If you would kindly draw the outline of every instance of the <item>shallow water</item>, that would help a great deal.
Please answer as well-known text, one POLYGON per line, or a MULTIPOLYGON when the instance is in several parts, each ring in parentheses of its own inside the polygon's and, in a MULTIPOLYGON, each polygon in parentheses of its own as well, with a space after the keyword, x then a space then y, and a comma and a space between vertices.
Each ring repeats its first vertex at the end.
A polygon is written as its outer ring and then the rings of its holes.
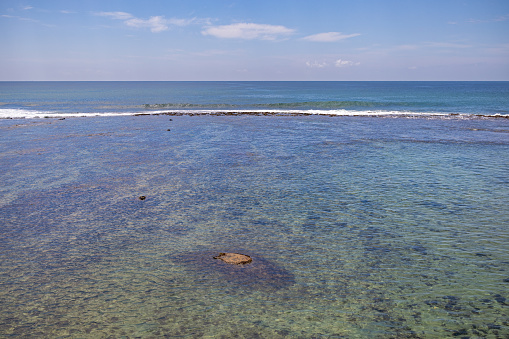
POLYGON ((443 120, 309 116, 295 117, 222 116, 178 117, 143 116, 137 117, 13 120, 0 120, 0 174, 2 197, 0 204, 0 335, 4 337, 43 337, 104 338, 109 337, 244 338, 378 337, 382 338, 509 337, 509 210, 509 122, 505 119, 443 120), (240 252, 251 256, 263 268, 237 274, 210 264, 211 256, 220 252, 240 252))

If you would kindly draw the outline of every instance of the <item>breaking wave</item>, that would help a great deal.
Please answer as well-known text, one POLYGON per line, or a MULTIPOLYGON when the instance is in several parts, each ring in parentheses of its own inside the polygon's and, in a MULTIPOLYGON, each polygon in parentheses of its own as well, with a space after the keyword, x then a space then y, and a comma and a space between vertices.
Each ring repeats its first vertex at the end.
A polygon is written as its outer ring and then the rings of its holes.
POLYGON ((178 116, 194 116, 198 115, 223 116, 239 116, 244 115, 267 116, 306 116, 310 115, 368 117, 392 117, 450 119, 509 118, 509 115, 497 114, 442 113, 443 112, 420 112, 404 111, 382 110, 359 110, 337 109, 290 109, 287 107, 276 109, 234 109, 226 107, 211 109, 210 105, 207 105, 207 109, 200 109, 198 105, 191 105, 176 108, 175 104, 165 104, 166 106, 160 106, 150 105, 150 109, 140 110, 141 111, 103 112, 72 113, 70 112, 42 111, 22 109, 0 109, 0 119, 22 119, 51 118, 58 119, 70 117, 100 117, 123 116, 165 115, 178 116))

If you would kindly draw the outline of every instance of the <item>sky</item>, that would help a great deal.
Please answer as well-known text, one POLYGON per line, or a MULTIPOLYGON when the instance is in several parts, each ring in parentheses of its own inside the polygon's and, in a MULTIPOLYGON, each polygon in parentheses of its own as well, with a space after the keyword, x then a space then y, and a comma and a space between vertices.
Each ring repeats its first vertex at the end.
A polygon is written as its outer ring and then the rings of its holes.
POLYGON ((258 0, 254 1, 242 0, 136 0, 78 0, 1 0, 0 5, 0 81, 106 80, 175 81, 216 80, 245 81, 376 81, 509 80, 509 0, 258 0))

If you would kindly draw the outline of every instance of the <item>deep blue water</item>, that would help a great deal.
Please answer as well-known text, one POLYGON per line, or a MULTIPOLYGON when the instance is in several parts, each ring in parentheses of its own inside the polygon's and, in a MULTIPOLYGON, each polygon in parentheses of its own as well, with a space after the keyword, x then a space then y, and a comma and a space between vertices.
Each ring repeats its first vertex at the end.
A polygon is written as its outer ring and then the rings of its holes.
POLYGON ((384 113, 384 112, 428 114, 460 114, 505 115, 509 114, 509 82, 0 82, 0 117, 30 116, 35 113, 41 115, 71 113, 121 113, 193 110, 197 111, 208 110, 234 111, 243 110, 300 111, 312 110, 316 113, 341 114, 384 113))
POLYGON ((62 119, 0 119, 0 337, 67 338, 206 338, 442 338, 446 337, 507 338, 509 330, 509 119, 498 117, 507 107, 507 83, 130 83, 0 83, 3 113, 20 112, 19 117, 66 117, 62 119), (222 252, 236 252, 252 256, 253 262, 245 266, 228 266, 212 258, 222 252), (245 110, 290 113, 269 115, 214 115, 210 112, 236 112, 245 110), (353 116, 370 112, 414 112, 387 116, 353 116), (135 112, 155 113, 168 111, 174 115, 131 115, 135 112), (309 109, 318 110, 322 115, 294 115, 309 109), (87 112, 101 116, 79 118, 87 112))

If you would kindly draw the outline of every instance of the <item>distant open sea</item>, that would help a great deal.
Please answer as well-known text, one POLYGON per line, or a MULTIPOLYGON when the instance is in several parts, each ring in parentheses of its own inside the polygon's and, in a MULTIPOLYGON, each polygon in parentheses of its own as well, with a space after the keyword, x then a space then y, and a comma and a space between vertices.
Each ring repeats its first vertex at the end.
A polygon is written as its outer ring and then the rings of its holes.
POLYGON ((116 115, 129 115, 143 113, 218 113, 267 113, 290 114, 295 113, 345 115, 445 116, 452 115, 509 115, 509 82, 0 82, 0 118, 23 118, 65 116, 116 115))
POLYGON ((509 82, 0 82, 0 338, 448 338, 509 338, 509 82), (252 263, 234 266, 213 258, 223 251, 250 255, 252 263))

